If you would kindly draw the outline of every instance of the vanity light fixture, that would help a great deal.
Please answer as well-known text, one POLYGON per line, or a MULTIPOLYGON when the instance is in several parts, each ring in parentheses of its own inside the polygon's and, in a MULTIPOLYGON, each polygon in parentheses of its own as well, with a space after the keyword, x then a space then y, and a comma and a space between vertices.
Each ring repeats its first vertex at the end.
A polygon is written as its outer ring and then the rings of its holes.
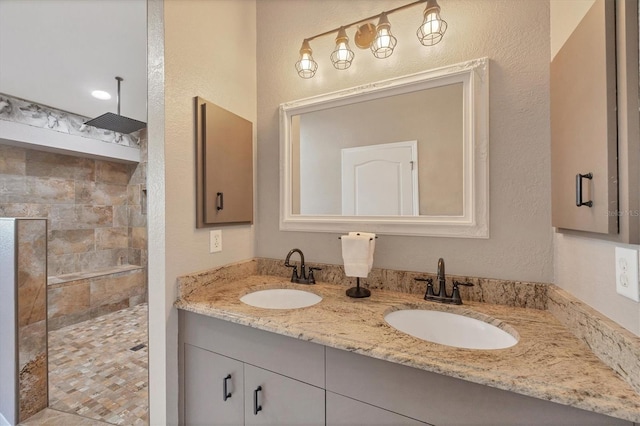
POLYGON ((341 27, 336 38, 336 46, 333 52, 330 57, 334 67, 340 70, 346 69, 350 67, 352 62, 355 55, 353 51, 349 48, 348 39, 344 27, 341 27))
POLYGON ((312 50, 310 47, 308 40, 304 40, 302 46, 300 50, 300 58, 296 65, 296 69, 300 77, 305 78, 310 78, 314 76, 318 66, 317 62, 313 59, 312 54, 312 50))
POLYGON ((440 6, 438 5, 436 0, 427 0, 427 4, 423 13, 424 19, 422 25, 418 28, 417 33, 418 38, 423 45, 427 46, 431 46, 440 42, 447 28, 447 22, 440 17, 440 6))
POLYGON ((389 57, 393 53, 397 40, 391 33, 389 21, 385 12, 383 12, 380 16, 379 22, 376 28, 376 35, 371 45, 371 50, 374 56, 381 59, 389 57))
POLYGON ((421 3, 426 3, 422 22, 416 33, 421 44, 425 46, 432 46, 440 42, 447 28, 447 23, 440 16, 440 7, 436 0, 419 0, 339 27, 304 39, 300 51, 300 57, 295 66, 300 77, 308 79, 313 77, 317 71, 318 65, 312 56, 312 50, 310 46, 310 41, 329 34, 337 33, 335 48, 329 57, 335 69, 344 70, 350 67, 355 55, 349 46, 346 29, 357 25, 354 40, 356 46, 362 49, 370 49, 375 58, 388 58, 393 52, 398 40, 391 34, 391 25, 387 16, 396 12, 421 3), (378 18, 378 26, 370 22, 378 18))

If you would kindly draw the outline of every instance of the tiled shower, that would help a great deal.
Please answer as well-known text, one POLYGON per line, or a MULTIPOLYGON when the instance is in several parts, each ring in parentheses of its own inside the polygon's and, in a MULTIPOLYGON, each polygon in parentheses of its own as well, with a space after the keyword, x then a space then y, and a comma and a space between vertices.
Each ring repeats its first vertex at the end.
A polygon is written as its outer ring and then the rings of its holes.
POLYGON ((144 164, 132 165, 101 160, 97 160, 0 145, 0 217, 39 217, 48 219, 48 247, 47 251, 48 283, 48 308, 49 330, 53 330, 124 308, 146 302, 146 217, 144 213, 144 164))
MULTIPOLYGON (((0 217, 45 218, 47 225, 47 324, 49 336, 49 370, 53 370, 52 362, 67 358, 51 345, 63 342, 58 336, 69 337, 86 333, 81 328, 85 326, 94 328, 118 326, 117 330, 109 334, 111 339, 127 339, 120 344, 124 351, 129 351, 129 346, 140 346, 140 339, 146 344, 147 258, 146 196, 146 161, 134 164, 43 151, 20 146, 0 144, 0 217), (137 334, 134 340, 121 324, 144 328, 143 335, 137 334), (119 320, 118 312, 124 317, 134 312, 137 319, 119 320), (58 354, 52 359, 51 352, 58 354), (59 333, 54 339, 52 333, 59 333)), ((146 131, 140 133, 141 159, 146 159, 146 131)), ((136 388, 146 390, 147 383, 137 381, 136 388)), ((139 355, 147 350, 134 355, 141 360, 137 364, 147 364, 139 355)), ((49 387, 50 402, 52 394, 50 382, 49 387)))

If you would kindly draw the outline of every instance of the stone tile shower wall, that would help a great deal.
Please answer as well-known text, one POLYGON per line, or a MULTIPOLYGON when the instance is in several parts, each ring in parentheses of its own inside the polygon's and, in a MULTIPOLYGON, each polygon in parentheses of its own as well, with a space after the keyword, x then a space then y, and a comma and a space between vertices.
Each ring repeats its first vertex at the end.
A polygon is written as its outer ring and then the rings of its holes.
MULTIPOLYGON (((145 193, 146 162, 135 165, 71 156, 4 145, 0 145, 0 217, 39 217, 48 219, 49 328, 55 329, 146 301, 146 267, 147 263, 145 193)), ((146 131, 139 144, 146 147, 146 131)))

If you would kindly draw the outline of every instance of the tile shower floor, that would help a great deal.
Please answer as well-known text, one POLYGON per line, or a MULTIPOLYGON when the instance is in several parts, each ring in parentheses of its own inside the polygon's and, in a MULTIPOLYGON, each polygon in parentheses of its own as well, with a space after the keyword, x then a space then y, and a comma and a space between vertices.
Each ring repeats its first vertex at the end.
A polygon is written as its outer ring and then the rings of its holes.
POLYGON ((139 305, 66 327, 49 333, 49 405, 52 409, 118 425, 146 425, 148 421, 148 363, 147 336, 147 304, 139 305), (130 349, 140 345, 145 346, 136 351, 130 349))

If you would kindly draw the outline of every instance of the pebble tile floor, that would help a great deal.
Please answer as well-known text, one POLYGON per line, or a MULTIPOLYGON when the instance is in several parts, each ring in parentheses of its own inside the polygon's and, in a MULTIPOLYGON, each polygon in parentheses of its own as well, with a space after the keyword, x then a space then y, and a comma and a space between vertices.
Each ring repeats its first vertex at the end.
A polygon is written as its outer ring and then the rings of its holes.
MULTIPOLYGON (((49 405, 50 411, 69 413, 98 421, 119 425, 148 425, 148 387, 147 304, 142 304, 49 332, 49 405), (130 349, 143 343, 145 347, 134 352, 130 349)), ((54 423, 29 423, 30 418, 25 424, 56 424, 54 423)))

